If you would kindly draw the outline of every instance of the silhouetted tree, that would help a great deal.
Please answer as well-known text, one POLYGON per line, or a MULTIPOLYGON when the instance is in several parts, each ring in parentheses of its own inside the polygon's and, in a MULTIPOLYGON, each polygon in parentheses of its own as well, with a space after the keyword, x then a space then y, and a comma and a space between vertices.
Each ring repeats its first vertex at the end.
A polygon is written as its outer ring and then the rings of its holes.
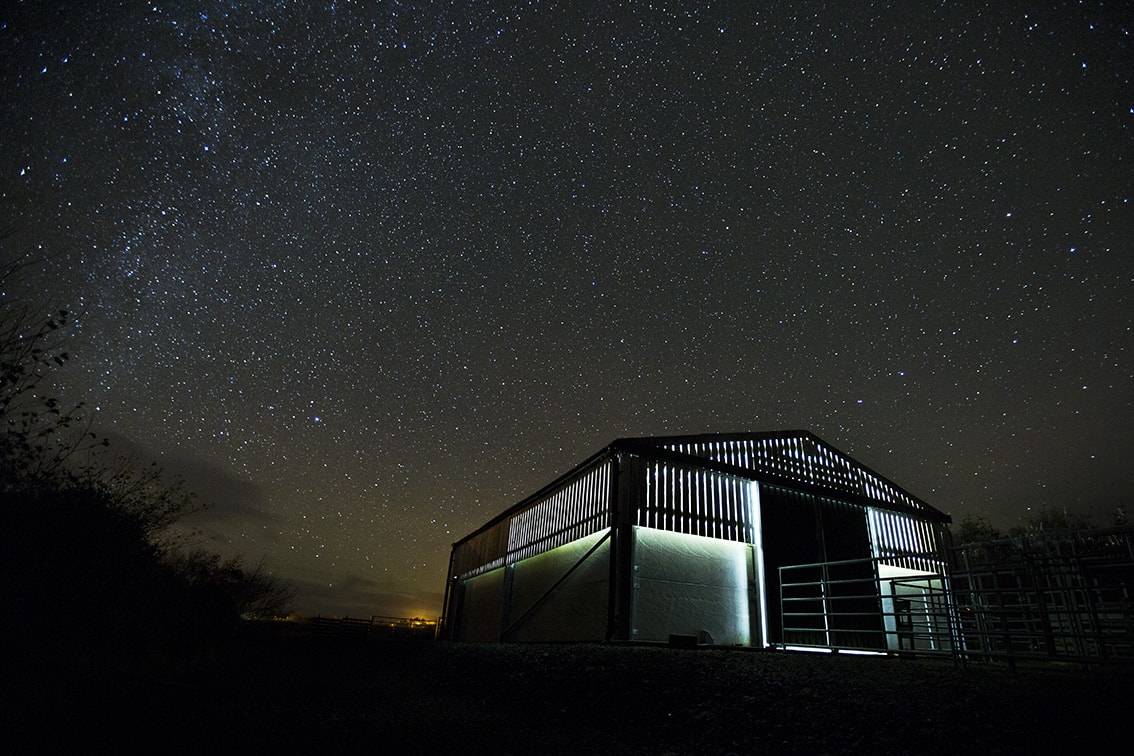
POLYGON ((53 342, 53 336, 68 323, 67 311, 58 311, 37 321, 29 309, 15 306, 5 299, 0 314, 0 416, 4 422, 0 437, 0 464, 4 476, 0 481, 1 490, 10 491, 20 485, 59 474, 63 463, 87 439, 85 435, 78 439, 67 433, 77 422, 78 406, 64 409, 57 398, 42 394, 40 385, 48 371, 65 363, 70 356, 53 342))
POLYGON ((986 517, 965 512, 960 521, 952 531, 954 544, 959 545, 996 540, 1004 537, 1003 533, 993 527, 986 517))
POLYGON ((241 616, 281 611, 294 594, 289 584, 270 575, 262 565, 247 571, 237 558, 223 562, 212 556, 179 557, 163 539, 168 526, 192 507, 192 496, 181 479, 169 479, 156 464, 144 466, 131 459, 109 457, 107 443, 91 432, 91 421, 81 417, 82 404, 66 407, 45 389, 49 375, 69 360, 61 335, 70 321, 65 310, 38 316, 35 309, 7 297, 3 284, 21 265, 0 265, 0 603, 15 614, 31 643, 55 642, 81 633, 85 642, 136 640, 139 634, 166 633, 230 622, 241 616))
POLYGON ((224 560, 218 555, 200 549, 174 555, 169 561, 174 570, 191 586, 202 591, 216 591, 214 601, 219 603, 222 599, 228 611, 234 615, 249 619, 268 619, 286 616, 289 612, 297 591, 292 584, 273 575, 262 561, 252 568, 245 567, 239 556, 224 560))
POLYGON ((1063 509, 1051 508, 1043 508, 1028 515, 1021 524, 1011 529, 1010 535, 1025 535, 1038 532, 1076 530, 1089 529, 1092 525, 1089 516, 1063 509))

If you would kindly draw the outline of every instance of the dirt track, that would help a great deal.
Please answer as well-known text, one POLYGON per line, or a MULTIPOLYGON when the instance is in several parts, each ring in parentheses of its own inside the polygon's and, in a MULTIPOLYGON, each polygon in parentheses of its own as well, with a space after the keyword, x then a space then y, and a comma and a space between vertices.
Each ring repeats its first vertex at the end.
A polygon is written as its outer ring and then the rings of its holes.
POLYGON ((131 741, 146 749, 197 753, 244 748, 259 752, 386 752, 396 743, 404 753, 832 754, 1125 752, 1129 736, 1130 693, 1134 669, 1034 668, 1013 673, 995 665, 954 666, 951 662, 793 653, 570 645, 459 645, 418 641, 350 644, 298 638, 250 637, 211 652, 159 649, 123 662, 37 662, 7 679, 6 731, 30 742, 37 754, 75 746, 116 751, 131 741))

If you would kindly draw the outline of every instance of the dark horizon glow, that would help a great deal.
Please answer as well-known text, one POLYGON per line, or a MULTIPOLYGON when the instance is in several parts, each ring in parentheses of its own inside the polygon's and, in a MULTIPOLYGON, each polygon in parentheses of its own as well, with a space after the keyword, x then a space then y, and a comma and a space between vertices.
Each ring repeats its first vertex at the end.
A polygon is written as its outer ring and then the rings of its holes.
POLYGON ((727 4, 627 4, 600 10, 560 3, 336 5, 318 9, 267 3, 202 2, 193 7, 98 2, 17 5, 0 11, 0 201, 5 257, 27 253, 46 261, 4 293, 79 313, 59 392, 94 409, 97 423, 120 447, 185 474, 209 508, 185 521, 202 546, 267 564, 299 585, 306 614, 437 616, 451 543, 618 437, 805 428, 944 512, 984 516, 1003 529, 1044 508, 1088 513, 1101 525, 1134 491, 1134 248, 1134 45, 1126 3, 1013 7, 811 4, 737 9, 727 4))

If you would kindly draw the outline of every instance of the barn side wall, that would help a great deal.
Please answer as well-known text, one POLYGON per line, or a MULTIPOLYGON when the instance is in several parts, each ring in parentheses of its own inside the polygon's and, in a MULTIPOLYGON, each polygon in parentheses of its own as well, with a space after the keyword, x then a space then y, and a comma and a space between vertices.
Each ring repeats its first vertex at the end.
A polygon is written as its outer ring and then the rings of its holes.
POLYGON ((610 555, 609 539, 600 544, 606 533, 596 533, 514 564, 509 601, 509 616, 504 639, 512 641, 604 641, 606 636, 610 555))
POLYGON ((543 553, 462 581, 458 589, 459 599, 455 636, 457 640, 475 642, 516 641, 601 641, 606 640, 610 551, 605 531, 585 537, 543 553))

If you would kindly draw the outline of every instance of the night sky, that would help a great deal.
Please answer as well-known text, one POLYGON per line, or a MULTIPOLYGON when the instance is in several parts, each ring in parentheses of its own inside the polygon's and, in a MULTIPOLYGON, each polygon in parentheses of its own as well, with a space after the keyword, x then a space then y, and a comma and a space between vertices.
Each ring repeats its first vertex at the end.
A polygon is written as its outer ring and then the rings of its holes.
POLYGON ((619 436, 807 429, 957 519, 969 512, 1006 528, 1044 507, 1084 512, 1103 525, 1134 490, 1134 19, 1131 3, 735 3, 476 3, 104 2, 77 2, 6 2, 0 13, 0 221, 4 258, 25 252, 43 260, 4 293, 79 313, 57 390, 70 401, 84 400, 116 447, 185 474, 208 508, 186 520, 199 546, 265 563, 298 586, 304 613, 439 615, 450 544, 619 436))

